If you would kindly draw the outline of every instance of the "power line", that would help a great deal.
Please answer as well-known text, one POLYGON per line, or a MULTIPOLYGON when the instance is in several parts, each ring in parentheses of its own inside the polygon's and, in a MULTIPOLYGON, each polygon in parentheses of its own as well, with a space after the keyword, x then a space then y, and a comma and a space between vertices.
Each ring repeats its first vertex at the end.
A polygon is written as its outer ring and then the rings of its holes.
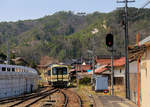
POLYGON ((147 6, 150 2, 150 0, 149 0, 140 8, 143 8, 147 6))
MULTIPOLYGON (((141 8, 138 8, 138 9, 135 13, 130 19, 133 20, 139 17, 139 16, 141 16, 142 14, 139 14, 139 13, 141 9, 145 8, 150 3, 150 0, 148 0, 146 3, 145 2, 143 6, 141 6, 141 8)), ((143 14, 144 14, 144 13, 143 14)))

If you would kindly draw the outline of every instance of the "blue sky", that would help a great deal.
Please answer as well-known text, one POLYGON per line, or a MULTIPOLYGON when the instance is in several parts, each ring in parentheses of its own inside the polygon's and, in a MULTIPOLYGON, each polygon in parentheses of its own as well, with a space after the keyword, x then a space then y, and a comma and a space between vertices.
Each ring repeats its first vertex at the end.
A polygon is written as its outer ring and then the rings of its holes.
MULTIPOLYGON (((40 18, 46 15, 50 15, 56 12, 61 11, 68 11, 70 10, 74 12, 82 12, 91 13, 95 11, 104 12, 110 12, 114 10, 118 7, 125 6, 122 4, 117 4, 116 1, 118 0, 0 0, 0 21, 13 21, 31 19, 35 19, 40 18)), ((130 3, 129 7, 130 6, 135 7, 140 7, 148 0, 136 0, 136 2, 134 3, 130 3)), ((150 3, 147 7, 148 8, 150 7, 150 3)))

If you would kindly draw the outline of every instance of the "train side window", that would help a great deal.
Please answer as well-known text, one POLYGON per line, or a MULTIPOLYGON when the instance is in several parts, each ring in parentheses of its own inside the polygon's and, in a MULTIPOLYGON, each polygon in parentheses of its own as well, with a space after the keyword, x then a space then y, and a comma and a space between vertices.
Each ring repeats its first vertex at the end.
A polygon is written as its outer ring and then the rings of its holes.
POLYGON ((12 68, 12 72, 15 72, 15 68, 12 68))
POLYGON ((66 75, 67 73, 67 71, 63 71, 63 74, 66 75))
POLYGON ((6 68, 4 67, 2 67, 2 71, 6 71, 6 68))
POLYGON ((66 75, 67 73, 67 68, 63 68, 63 75, 66 75))
POLYGON ((22 72, 22 70, 23 69, 19 68, 19 72, 22 72))
POLYGON ((48 73, 48 75, 51 75, 51 70, 49 70, 48 73))
POLYGON ((52 71, 53 75, 57 75, 57 69, 56 68, 52 68, 52 71))
POLYGON ((7 71, 10 71, 10 68, 7 68, 7 71))

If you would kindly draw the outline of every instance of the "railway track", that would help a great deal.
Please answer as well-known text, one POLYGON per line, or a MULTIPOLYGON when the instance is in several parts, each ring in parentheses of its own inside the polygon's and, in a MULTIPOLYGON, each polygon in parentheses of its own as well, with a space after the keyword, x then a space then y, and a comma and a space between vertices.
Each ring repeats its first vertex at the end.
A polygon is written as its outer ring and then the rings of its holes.
POLYGON ((16 97, 11 98, 3 99, 0 100, 0 107, 7 107, 5 106, 10 107, 17 107, 15 106, 20 107, 26 107, 26 105, 30 104, 30 105, 34 104, 34 101, 36 103, 37 102, 41 99, 49 95, 50 94, 56 92, 53 90, 56 90, 56 88, 47 87, 45 88, 40 90, 39 92, 30 94, 23 95, 16 97))
POLYGON ((68 97, 62 90, 58 90, 63 94, 64 98, 64 106, 62 107, 67 107, 68 101, 68 97))
POLYGON ((60 97, 55 99, 55 97, 53 98, 59 102, 59 103, 54 104, 58 107, 72 107, 73 104, 74 106, 75 107, 82 107, 82 100, 78 94, 73 91, 72 91, 68 89, 62 89, 52 88, 48 88, 50 89, 46 89, 38 93, 36 93, 28 94, 24 96, 20 96, 16 98, 12 99, 2 100, 0 100, 1 101, 3 102, 0 102, 0 106, 1 104, 5 104, 1 106, 4 107, 6 107, 7 104, 7 107, 33 107, 37 106, 37 107, 41 105, 42 104, 46 104, 48 103, 42 101, 48 101, 50 100, 45 100, 49 98, 48 96, 52 95, 52 94, 58 92, 59 90, 59 93, 53 95, 56 96, 56 95, 60 97), (58 94, 62 93, 61 94, 61 95, 58 94))
POLYGON ((37 95, 37 93, 40 93, 38 94, 45 92, 43 91, 47 90, 47 86, 45 89, 44 87, 41 91, 40 89, 40 92, 34 93, 22 95, 15 97, 3 99, 0 100, 0 105, 5 104, 16 102, 24 99, 25 98, 37 95))
MULTIPOLYGON (((8 98, 2 99, 0 99, 0 106, 2 104, 6 104, 20 100, 25 99, 23 98, 28 97, 38 94, 36 93, 38 92, 34 93, 33 93, 22 95, 15 97, 8 98)), ((40 92, 37 93, 39 93, 44 92, 45 89, 46 91, 47 87, 44 88, 40 90, 40 92)))
POLYGON ((41 93, 38 93, 34 95, 27 97, 26 97, 23 99, 14 104, 13 104, 8 107, 13 107, 21 105, 19 106, 23 107, 21 106, 26 107, 28 107, 34 104, 42 99, 55 92, 59 90, 58 89, 52 88, 52 89, 45 91, 41 93))
POLYGON ((64 103, 63 107, 72 107, 73 104, 74 106, 75 107, 82 107, 82 100, 80 96, 75 92, 71 91, 67 89, 63 89, 59 91, 64 95, 64 103))
POLYGON ((54 89, 54 90, 48 92, 44 94, 32 102, 24 106, 26 107, 30 107, 32 105, 45 98, 51 94, 52 94, 58 91, 58 89, 54 89))

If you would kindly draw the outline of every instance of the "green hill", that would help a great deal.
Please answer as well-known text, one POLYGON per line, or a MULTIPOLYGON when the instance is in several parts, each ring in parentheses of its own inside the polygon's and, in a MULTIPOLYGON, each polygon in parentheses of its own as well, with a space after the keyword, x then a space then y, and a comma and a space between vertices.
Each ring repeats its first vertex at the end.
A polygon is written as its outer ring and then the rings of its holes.
MULTIPOLYGON (((96 51, 96 55, 108 55, 110 54, 107 50, 105 43, 105 37, 107 33, 112 32, 114 35, 115 47, 117 55, 124 55, 124 28, 121 24, 123 18, 124 12, 121 10, 116 10, 109 13, 104 13, 94 12, 93 14, 81 15, 75 14, 71 11, 67 12, 61 11, 49 16, 46 16, 42 18, 34 20, 29 20, 14 22, 0 22, 0 46, 1 52, 6 53, 7 51, 7 40, 10 44, 10 50, 15 52, 16 56, 20 56, 23 57, 30 62, 34 61, 37 65, 39 63, 41 56, 48 56, 52 57, 61 61, 68 59, 75 58, 80 58, 82 55, 84 58, 88 58, 90 56, 87 50, 92 50, 92 45, 93 45, 92 41, 94 35, 90 32, 96 27, 99 31, 95 36, 95 40, 94 42, 96 51)), ((129 8, 129 40, 130 44, 134 44, 136 40, 136 33, 140 31, 140 39, 144 38, 150 34, 150 9, 140 9, 137 14, 138 9, 134 8, 129 8)))

